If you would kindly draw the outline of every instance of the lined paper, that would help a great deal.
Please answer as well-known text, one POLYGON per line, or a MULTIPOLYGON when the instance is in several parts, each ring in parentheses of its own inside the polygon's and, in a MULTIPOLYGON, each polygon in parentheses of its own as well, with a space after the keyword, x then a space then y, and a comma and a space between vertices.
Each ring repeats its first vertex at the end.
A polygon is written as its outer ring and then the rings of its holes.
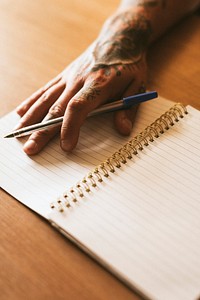
MULTIPOLYGON (((133 288, 138 290, 149 298, 157 300, 187 300, 198 299, 200 295, 200 179, 200 112, 188 106, 189 114, 158 139, 152 143, 120 169, 91 192, 80 203, 70 210, 63 213, 54 211, 49 215, 50 220, 63 230, 73 240, 86 251, 92 255, 110 270, 133 288)), ((143 125, 146 119, 150 120, 148 113, 142 121, 143 125)))
MULTIPOLYGON (((80 136, 79 143, 76 150, 71 154, 67 154, 60 149, 59 142, 59 138, 55 139, 38 155, 29 157, 23 152, 22 148, 26 138, 14 139, 4 139, 3 136, 10 132, 17 123, 19 119, 15 111, 0 119, 0 181, 1 187, 21 202, 44 217, 46 217, 49 211, 51 202, 55 201, 64 191, 68 189, 77 181, 97 165, 103 161, 130 139, 131 137, 124 138, 118 134, 113 127, 112 114, 103 115, 98 117, 89 118, 83 127, 80 136)), ((133 137, 162 113, 170 107, 172 103, 169 101, 162 101, 162 99, 156 99, 141 105, 138 113, 137 120, 132 135, 133 137)))

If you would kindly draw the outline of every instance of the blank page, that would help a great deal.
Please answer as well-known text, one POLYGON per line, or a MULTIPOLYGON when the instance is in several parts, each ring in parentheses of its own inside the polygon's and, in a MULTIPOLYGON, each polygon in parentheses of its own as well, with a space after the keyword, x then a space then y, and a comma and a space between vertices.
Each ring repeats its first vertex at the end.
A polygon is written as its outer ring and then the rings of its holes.
MULTIPOLYGON (((16 138, 4 139, 3 136, 10 132, 20 119, 14 111, 0 119, 0 183, 2 188, 24 204, 46 218, 50 208, 50 203, 56 199, 64 190, 69 188, 89 171, 104 160, 125 143, 131 137, 123 137, 117 133, 113 127, 112 114, 104 115, 88 119, 82 129, 78 145, 75 151, 71 154, 67 154, 60 149, 59 142, 59 138, 54 139, 40 154, 29 157, 22 150, 26 138, 14 139, 16 138)), ((172 102, 161 99, 155 99, 141 105, 138 114, 132 135, 135 135, 172 105, 172 102)))
POLYGON ((189 114, 157 139, 121 168, 101 183, 76 204, 62 213, 55 210, 49 216, 50 220, 57 226, 70 238, 128 284, 150 298, 160 300, 186 300, 197 299, 200 294, 200 167, 200 113, 189 106, 189 114))

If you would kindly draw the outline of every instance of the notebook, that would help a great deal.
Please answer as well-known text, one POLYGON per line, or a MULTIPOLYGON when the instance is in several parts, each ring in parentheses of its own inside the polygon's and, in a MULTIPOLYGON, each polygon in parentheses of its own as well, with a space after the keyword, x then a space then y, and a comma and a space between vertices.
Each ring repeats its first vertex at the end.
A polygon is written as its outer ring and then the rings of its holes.
POLYGON ((113 129, 112 114, 107 114, 96 117, 88 118, 82 128, 77 148, 70 154, 63 153, 59 145, 59 138, 54 139, 41 153, 35 156, 29 157, 21 150, 26 138, 16 139, 3 139, 3 136, 13 129, 19 118, 14 111, 0 119, 0 134, 1 138, 0 157, 0 179, 1 187, 22 203, 45 218, 61 232, 131 288, 141 294, 142 298, 160 300, 186 300, 197 299, 200 295, 200 152, 200 112, 190 106, 185 107, 162 98, 158 98, 140 105, 135 124, 131 137, 122 137, 113 129))

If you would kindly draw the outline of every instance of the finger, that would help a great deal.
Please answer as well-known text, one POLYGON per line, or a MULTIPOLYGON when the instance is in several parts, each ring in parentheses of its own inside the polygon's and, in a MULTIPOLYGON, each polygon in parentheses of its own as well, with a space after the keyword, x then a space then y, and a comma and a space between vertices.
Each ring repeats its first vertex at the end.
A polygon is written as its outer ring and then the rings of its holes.
POLYGON ((60 81, 61 77, 61 75, 56 76, 54 79, 50 81, 43 87, 38 90, 25 100, 16 108, 16 112, 22 117, 30 108, 45 92, 60 81))
POLYGON ((29 155, 34 155, 40 152, 47 144, 59 131, 61 126, 59 125, 55 127, 54 128, 42 130, 34 133, 32 134, 24 145, 23 149, 26 154, 29 155))
POLYGON ((105 102, 105 99, 108 99, 108 94, 106 91, 106 89, 102 90, 95 84, 88 85, 88 84, 83 87, 70 101, 65 112, 64 118, 61 130, 61 148, 65 151, 70 151, 76 146, 78 139, 81 125, 82 125, 88 114, 88 113, 94 109, 102 103, 105 102))
POLYGON ((65 88, 65 82, 61 81, 51 87, 44 93, 42 95, 29 109, 23 116, 20 120, 19 124, 17 125, 15 129, 19 129, 19 128, 33 124, 41 121, 47 113, 52 104, 57 100, 64 90, 65 88))
MULTIPOLYGON (((58 126, 33 133, 25 144, 23 150, 24 148, 25 153, 29 155, 33 155, 39 153, 54 136, 59 132, 61 125, 58 125, 58 126)), ((74 95, 75 91, 79 88, 77 84, 76 89, 75 87, 70 89, 71 88, 66 87, 66 88, 62 94, 53 106, 53 108, 49 110, 49 112, 43 120, 47 120, 49 119, 58 117, 63 115, 66 108, 67 104, 69 101, 74 95)))
POLYGON ((82 88, 83 84, 80 82, 74 82, 72 86, 71 84, 71 88, 69 83, 63 92, 60 96, 54 103, 50 108, 47 114, 43 120, 44 121, 45 121, 62 116, 63 116, 69 101, 70 101, 73 96, 82 88))
MULTIPOLYGON (((114 124, 118 132, 123 135, 128 135, 131 133, 132 129, 135 119, 138 107, 140 106, 138 105, 134 105, 129 109, 117 111, 114 116, 114 124)), ((124 97, 125 97, 139 93, 141 93, 145 92, 145 86, 143 81, 140 85, 136 85, 132 83, 124 95, 124 97)))
POLYGON ((130 109, 118 111, 119 112, 115 113, 114 124, 118 132, 123 135, 130 135, 131 132, 133 127, 134 121, 138 107, 140 105, 136 105, 138 106, 135 106, 130 109))

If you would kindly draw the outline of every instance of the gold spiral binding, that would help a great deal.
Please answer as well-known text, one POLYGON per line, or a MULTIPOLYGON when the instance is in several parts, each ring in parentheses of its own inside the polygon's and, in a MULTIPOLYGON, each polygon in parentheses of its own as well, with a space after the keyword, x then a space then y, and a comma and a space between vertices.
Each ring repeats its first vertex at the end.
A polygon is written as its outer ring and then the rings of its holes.
POLYGON ((115 173, 116 169, 120 169, 122 165, 127 163, 128 160, 132 159, 133 155, 137 155, 139 151, 141 151, 157 138, 171 127, 188 113, 186 108, 182 103, 177 103, 171 108, 163 114, 151 124, 144 129, 143 131, 133 138, 117 151, 110 157, 108 158, 87 175, 66 193, 59 197, 57 201, 51 204, 51 209, 56 209, 60 212, 63 212, 67 209, 69 209, 78 203, 84 197, 86 193, 89 193, 96 188, 105 180, 102 178, 109 178, 110 174, 115 173))

